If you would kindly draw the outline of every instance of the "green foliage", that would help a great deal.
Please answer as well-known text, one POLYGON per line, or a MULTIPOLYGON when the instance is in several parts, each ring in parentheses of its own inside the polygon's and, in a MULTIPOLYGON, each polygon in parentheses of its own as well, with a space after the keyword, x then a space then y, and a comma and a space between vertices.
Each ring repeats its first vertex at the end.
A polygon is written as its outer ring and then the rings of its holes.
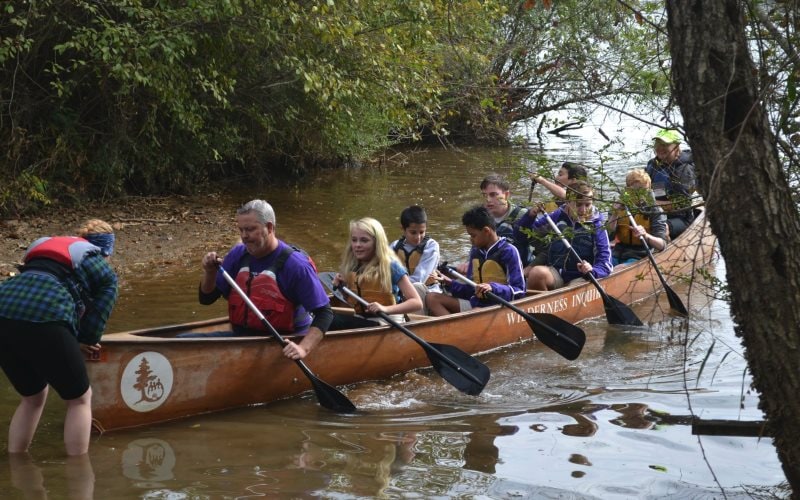
POLYGON ((800 211, 800 99, 798 99, 798 77, 800 77, 800 55, 796 49, 800 44, 800 13, 795 2, 773 2, 755 1, 748 4, 748 36, 755 42, 751 44, 753 58, 758 68, 760 90, 760 94, 769 113, 770 122, 777 139, 777 149, 784 163, 796 205, 800 211))
POLYGON ((127 0, 59 2, 15 0, 4 4, 0 20, 0 100, 1 140, 12 146, 2 162, 13 177, 28 169, 55 185, 69 186, 76 195, 108 196, 126 192, 171 192, 187 190, 221 176, 268 176, 277 171, 301 172, 308 167, 365 159, 390 143, 417 137, 422 129, 443 131, 437 124, 445 81, 441 68, 450 48, 437 37, 452 25, 471 31, 466 22, 477 23, 483 31, 489 20, 481 15, 487 2, 466 2, 462 8, 441 0, 336 2, 278 1, 271 2, 194 0, 189 2, 146 2, 127 0))
MULTIPOLYGON (((495 10, 501 16, 487 31, 475 33, 462 32, 467 56, 451 59, 448 67, 454 80, 448 87, 452 95, 448 104, 452 107, 447 116, 450 128, 468 140, 506 143, 511 125, 557 110, 571 109, 586 113, 599 105, 654 115, 669 96, 669 63, 662 59, 667 52, 653 32, 654 28, 628 8, 613 0, 586 2, 567 0, 552 3, 550 8, 545 2, 500 1, 495 10)), ((642 15, 658 15, 664 4, 656 2, 641 2, 642 15)))
POLYGON ((16 178, 12 179, 7 179, 0 188, 0 213, 18 213, 22 212, 24 208, 30 205, 42 206, 51 204, 51 199, 48 193, 48 185, 46 181, 25 171, 16 178))
MULTIPOLYGON (((361 0, 357 2, 278 0, 268 2, 193 0, 185 2, 10 0, 0 7, 0 138, 6 146, 1 165, 6 176, 27 185, 26 174, 47 181, 48 198, 189 191, 212 180, 270 178, 277 173, 302 174, 307 168, 367 160, 391 143, 429 139, 506 144, 513 124, 539 116, 548 125, 559 126, 546 113, 567 108, 585 114, 598 105, 642 114, 661 124, 677 115, 671 101, 663 3, 654 1, 620 3, 613 0, 541 2, 501 0, 361 0)), ((753 11, 752 35, 757 39, 765 92, 795 186, 799 184, 795 157, 800 138, 797 104, 796 14, 783 4, 757 3, 753 11)), ((5 193, 6 199, 37 200, 28 190, 5 193)))

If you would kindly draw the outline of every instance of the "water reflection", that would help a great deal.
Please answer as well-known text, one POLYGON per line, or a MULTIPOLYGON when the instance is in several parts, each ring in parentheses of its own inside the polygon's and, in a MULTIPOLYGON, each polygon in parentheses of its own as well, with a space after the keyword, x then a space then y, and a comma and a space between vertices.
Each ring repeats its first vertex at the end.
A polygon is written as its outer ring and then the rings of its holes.
POLYGON ((464 461, 463 468, 479 472, 493 474, 497 471, 495 468, 499 460, 499 449, 495 444, 496 438, 502 436, 511 436, 515 434, 519 431, 519 427, 515 425, 498 425, 491 427, 482 429, 478 432, 470 433, 463 453, 464 461))
POLYGON ((59 484, 59 476, 66 477, 66 495, 56 489, 50 498, 67 498, 71 500, 90 500, 94 498, 95 477, 91 462, 88 454, 67 457, 60 471, 53 464, 37 465, 28 453, 14 453, 8 455, 11 485, 16 490, 21 493, 25 499, 34 499, 41 500, 48 499, 48 492, 53 491, 52 487, 48 487, 43 470, 45 466, 49 482, 59 484))
POLYGON ((173 471, 176 461, 175 453, 169 443, 161 439, 146 438, 131 441, 122 455, 122 472, 124 476, 135 481, 140 481, 149 485, 174 479, 173 471))
MULTIPOLYGON (((97 472, 107 482, 101 497, 127 496, 124 491, 138 491, 137 498, 208 497, 386 498, 472 496, 490 494, 489 498, 514 496, 578 494, 579 498, 624 498, 623 492, 634 494, 638 488, 621 485, 648 484, 654 497, 672 490, 692 495, 702 490, 681 481, 682 467, 700 470, 691 436, 682 445, 679 436, 690 436, 690 420, 669 416, 637 401, 633 399, 602 403, 587 398, 505 414, 493 412, 465 412, 441 414, 415 409, 374 410, 356 419, 343 420, 318 414, 316 418, 307 418, 314 401, 287 401, 261 409, 241 410, 154 427, 138 433, 136 440, 128 433, 110 433, 93 445, 96 461, 116 468, 97 472), (633 480, 626 464, 644 465, 646 469, 633 480), (581 489, 592 485, 604 485, 599 493, 581 489), (580 482, 567 486, 569 480, 580 482)), ((741 444, 717 442, 706 448, 713 455, 741 444)), ((748 447, 748 453, 760 453, 757 447, 748 447)))
MULTIPOLYGON (((216 493, 254 494, 272 496, 283 496, 288 493, 304 496, 317 496, 322 492, 347 492, 367 497, 382 497, 392 480, 417 458, 417 432, 387 430, 372 432, 323 432, 316 430, 294 432, 268 424, 263 426, 245 425, 241 433, 219 434, 216 425, 175 429, 162 435, 170 435, 169 441, 159 436, 132 440, 125 445, 121 457, 122 474, 146 497, 167 492, 212 495, 216 493)), ((112 453, 119 440, 113 436, 104 440, 108 453, 112 453)))

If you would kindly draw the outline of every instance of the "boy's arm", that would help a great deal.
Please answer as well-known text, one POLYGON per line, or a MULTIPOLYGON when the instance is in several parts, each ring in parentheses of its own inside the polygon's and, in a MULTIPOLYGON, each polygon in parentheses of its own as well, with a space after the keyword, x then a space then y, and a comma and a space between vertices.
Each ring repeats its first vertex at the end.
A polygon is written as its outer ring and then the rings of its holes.
POLYGON ((595 257, 592 266, 592 274, 597 278, 601 278, 609 275, 613 268, 611 258, 611 251, 608 234, 603 225, 604 222, 601 215, 595 225, 595 257))
POLYGON ((437 266, 440 258, 439 245, 434 239, 429 239, 422 254, 419 262, 413 273, 409 277, 412 283, 418 282, 421 283, 425 283, 429 276, 433 273, 437 266))
MULTIPOLYGON (((542 216, 537 218, 531 223, 530 227, 534 230, 543 233, 547 233, 551 230, 548 222, 546 217, 542 216)), ((558 207, 553 211, 548 214, 550 218, 554 221, 558 221, 564 211, 563 207, 558 207)))
POLYGON ((664 240, 664 250, 667 245, 666 237, 667 235, 667 215, 658 207, 658 211, 650 215, 650 234, 657 238, 664 240))
POLYGON ((537 176, 532 179, 550 191, 553 195, 562 200, 566 199, 566 189, 562 186, 544 177, 540 176, 537 176))
POLYGON ((503 266, 506 270, 507 283, 503 283, 491 282, 492 292, 504 299, 510 301, 524 296, 526 289, 525 281, 522 272, 522 265, 518 251, 513 245, 506 243, 502 251, 500 258, 503 266))
POLYGON ((536 206, 532 206, 526 210, 524 214, 514 222, 514 227, 515 233, 521 228, 532 228, 533 224, 537 217, 538 211, 536 206))

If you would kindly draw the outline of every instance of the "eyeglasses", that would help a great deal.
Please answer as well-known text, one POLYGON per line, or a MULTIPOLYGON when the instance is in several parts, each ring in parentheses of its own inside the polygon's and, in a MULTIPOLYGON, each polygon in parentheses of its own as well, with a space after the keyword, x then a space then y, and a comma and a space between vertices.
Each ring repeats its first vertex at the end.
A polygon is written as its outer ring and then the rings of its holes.
POLYGON ((493 191, 485 192, 487 191, 482 191, 481 193, 484 198, 488 200, 491 199, 505 199, 505 195, 503 192, 493 191))

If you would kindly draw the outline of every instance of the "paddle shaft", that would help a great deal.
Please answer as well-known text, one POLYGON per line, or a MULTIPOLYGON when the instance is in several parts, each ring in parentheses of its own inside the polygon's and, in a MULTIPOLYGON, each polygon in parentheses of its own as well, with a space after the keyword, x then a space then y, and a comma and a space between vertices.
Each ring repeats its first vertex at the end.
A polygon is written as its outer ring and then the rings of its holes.
POLYGON ((531 185, 530 185, 528 201, 530 203, 532 200, 533 193, 537 182, 535 179, 536 178, 531 178, 531 185))
MULTIPOLYGON (((548 223, 552 229, 560 238, 564 244, 577 260, 580 262, 584 261, 570 243, 564 236, 558 227, 549 215, 545 211, 544 215, 548 223)), ((593 284, 598 287, 601 294, 605 296, 605 292, 596 280, 596 279, 590 272, 583 275, 591 280, 593 284)))
MULTIPOLYGON (((485 385, 485 383, 476 377, 470 372, 466 370, 446 355, 402 325, 393 319, 386 313, 378 310, 377 315, 402 332, 411 338, 420 345, 428 352, 432 352, 451 367, 473 382, 480 385, 485 385)), ((365 307, 369 305, 367 301, 344 285, 337 287, 365 307)))
MULTIPOLYGON (((681 300, 668 284, 661 272, 658 266, 651 249, 646 240, 646 235, 640 235, 639 237, 642 242, 648 257, 667 294, 671 307, 682 314, 687 315, 688 311, 681 300)), ((636 224, 636 222, 628 207, 625 205, 625 210, 632 229, 636 224)))
MULTIPOLYGON (((535 323, 539 327, 545 330, 549 333, 569 342, 580 350, 582 346, 578 344, 575 340, 562 334, 562 333, 537 319, 523 310, 506 300, 492 292, 487 292, 485 295, 490 299, 498 303, 511 309, 518 314, 524 317, 527 321, 535 323)), ((465 276, 460 274, 454 269, 450 267, 447 267, 448 272, 453 276, 467 284, 474 287, 476 283, 470 280, 465 276)))
MULTIPOLYGON (((605 291, 595 277, 591 271, 582 275, 587 279, 595 286, 603 301, 606 312, 606 318, 609 323, 618 323, 636 325, 642 324, 638 317, 625 305, 616 299, 611 298, 605 291)), ((551 228, 560 238, 563 243, 579 262, 584 261, 564 236, 549 214, 545 212, 544 216, 551 228)))
MULTIPOLYGON (((256 314, 261 322, 272 336, 283 346, 287 345, 288 341, 282 337, 278 331, 271 325, 258 308, 221 265, 217 265, 224 278, 228 283, 241 297, 254 314, 256 314)), ((321 390, 328 391, 333 398, 340 400, 342 404, 337 406, 336 408, 330 407, 330 409, 351 411, 347 406, 352 406, 352 410, 356 408, 346 397, 333 387, 326 384, 313 374, 313 373, 302 360, 296 358, 295 362, 310 380, 316 391, 321 390), (338 407, 341 406, 346 408, 338 407)), ((322 403, 323 399, 318 396, 318 400, 322 403)))

